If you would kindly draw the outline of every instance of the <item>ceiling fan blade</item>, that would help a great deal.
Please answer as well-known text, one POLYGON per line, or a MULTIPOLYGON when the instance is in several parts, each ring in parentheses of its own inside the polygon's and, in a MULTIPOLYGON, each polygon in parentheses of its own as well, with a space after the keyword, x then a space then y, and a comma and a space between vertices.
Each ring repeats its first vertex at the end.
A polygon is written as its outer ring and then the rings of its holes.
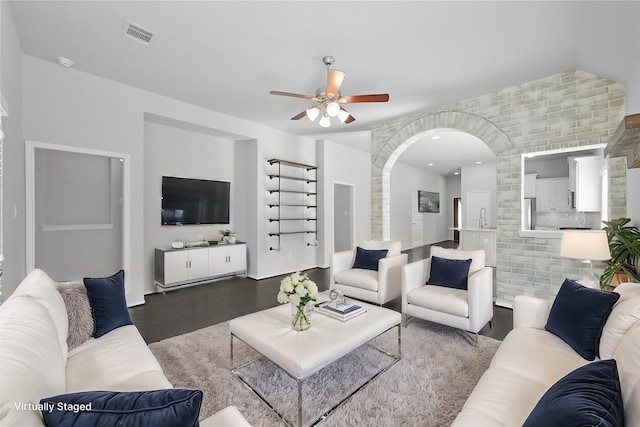
POLYGON ((340 88, 345 77, 346 73, 342 71, 334 69, 330 69, 327 81, 327 85, 325 90, 325 94, 330 97, 339 95, 340 88))
POLYGON ((341 106, 340 109, 340 114, 339 112, 338 117, 342 122, 342 123, 347 124, 352 122, 355 121, 355 117, 351 115, 348 111, 341 106), (345 119, 344 117, 345 113, 347 115, 345 119))
POLYGON ((377 102, 388 102, 389 98, 389 94, 371 94, 369 95, 359 95, 347 96, 340 98, 339 103, 354 103, 377 102))
POLYGON ((293 120, 298 120, 306 116, 307 115, 306 110, 305 110, 290 119, 293 120))
POLYGON ((269 94, 283 96, 294 97, 298 98, 315 100, 316 98, 312 96, 305 95, 293 93, 278 91, 273 91, 273 90, 269 92, 269 94))

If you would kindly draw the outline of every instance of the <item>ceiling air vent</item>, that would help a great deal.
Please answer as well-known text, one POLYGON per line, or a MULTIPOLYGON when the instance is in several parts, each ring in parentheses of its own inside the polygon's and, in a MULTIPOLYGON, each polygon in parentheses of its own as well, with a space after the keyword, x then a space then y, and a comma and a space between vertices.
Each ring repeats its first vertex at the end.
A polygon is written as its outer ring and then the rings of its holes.
POLYGON ((148 46, 151 40, 154 35, 151 31, 147 30, 136 24, 130 23, 132 22, 127 22, 125 29, 125 37, 132 39, 141 43, 148 46))

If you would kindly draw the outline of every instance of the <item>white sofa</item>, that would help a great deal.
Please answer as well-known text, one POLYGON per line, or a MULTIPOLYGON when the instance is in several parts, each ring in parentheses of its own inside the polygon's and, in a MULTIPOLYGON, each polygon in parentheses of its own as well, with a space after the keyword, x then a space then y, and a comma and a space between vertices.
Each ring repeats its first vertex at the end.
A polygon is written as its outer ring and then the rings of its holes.
MULTIPOLYGON (((517 296, 514 303, 514 328, 506 337, 496 353, 489 367, 476 386, 452 425, 457 427, 478 426, 518 426, 522 425, 545 392, 561 378, 573 370, 590 362, 583 358, 561 339, 544 329, 553 302, 525 296, 517 296)), ((625 426, 640 426, 640 284, 628 283, 615 288, 621 296, 616 303, 603 328, 599 346, 600 360, 613 358, 617 362, 624 408, 625 426)))
POLYGON ((356 250, 351 250, 333 253, 331 258, 330 273, 330 289, 336 289, 348 296, 380 305, 397 298, 401 295, 401 284, 402 266, 408 263, 408 255, 401 253, 401 241, 375 241, 367 240, 362 242, 357 246, 369 250, 377 250, 384 249, 388 251, 386 257, 379 260, 377 271, 357 268, 352 268, 356 257, 356 250))
MULTIPOLYGON (((44 426, 39 410, 25 410, 25 405, 37 405, 42 398, 68 393, 93 390, 120 391, 136 391, 172 388, 158 363, 135 326, 131 325, 120 327, 97 339, 93 338, 68 352, 67 338, 69 323, 65 304, 53 280, 41 270, 35 270, 29 274, 0 308, 0 426, 44 426)), ((201 422, 202 426, 245 426, 249 425, 235 407, 228 407, 201 422)))

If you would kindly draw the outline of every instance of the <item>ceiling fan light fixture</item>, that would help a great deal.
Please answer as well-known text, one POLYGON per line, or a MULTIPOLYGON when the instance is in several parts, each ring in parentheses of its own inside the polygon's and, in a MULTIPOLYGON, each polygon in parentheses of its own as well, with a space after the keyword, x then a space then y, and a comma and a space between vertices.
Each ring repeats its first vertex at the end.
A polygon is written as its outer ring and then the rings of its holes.
POLYGON ((336 117, 340 112, 341 111, 340 106, 337 102, 333 101, 326 105, 326 110, 327 114, 331 117, 336 117))
POLYGON ((315 120, 318 116, 320 112, 320 108, 317 106, 315 107, 313 107, 306 110, 306 114, 310 121, 315 121, 315 120))
POLYGON ((327 128, 330 127, 331 123, 329 115, 326 112, 322 117, 319 122, 319 126, 327 128))
POLYGON ((345 123, 345 122, 350 115, 346 110, 342 109, 341 108, 337 116, 341 122, 341 123, 345 123))

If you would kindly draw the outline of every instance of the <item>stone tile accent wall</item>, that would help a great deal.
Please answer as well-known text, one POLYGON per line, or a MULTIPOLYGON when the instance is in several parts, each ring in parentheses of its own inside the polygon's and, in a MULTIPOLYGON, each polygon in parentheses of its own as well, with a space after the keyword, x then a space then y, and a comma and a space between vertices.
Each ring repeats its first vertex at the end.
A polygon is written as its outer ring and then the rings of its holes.
MULTIPOLYGON (((389 230, 389 186, 384 184, 384 177, 397 158, 396 150, 417 134, 436 128, 455 128, 480 137, 497 155, 497 282, 497 298, 509 304, 516 295, 524 294, 550 299, 556 294, 564 277, 580 274, 581 261, 558 257, 561 239, 520 238, 521 153, 607 143, 625 114, 625 93, 622 84, 578 70, 558 74, 462 101, 434 112, 416 114, 374 127, 372 133, 372 237, 381 239, 389 230)), ((608 159, 609 187, 609 218, 615 218, 626 215, 626 191, 625 158, 608 159)))

